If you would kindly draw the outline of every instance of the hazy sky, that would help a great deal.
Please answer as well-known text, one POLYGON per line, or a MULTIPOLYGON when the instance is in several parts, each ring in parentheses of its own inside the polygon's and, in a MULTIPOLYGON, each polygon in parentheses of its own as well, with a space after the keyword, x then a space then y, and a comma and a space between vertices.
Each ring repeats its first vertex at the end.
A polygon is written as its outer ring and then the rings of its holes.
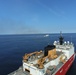
POLYGON ((76 33, 76 0, 0 0, 0 34, 29 34, 34 33, 32 34, 36 33, 34 34, 39 33, 57 33, 61 31, 65 33, 71 33, 69 32, 74 33, 72 32, 76 33))

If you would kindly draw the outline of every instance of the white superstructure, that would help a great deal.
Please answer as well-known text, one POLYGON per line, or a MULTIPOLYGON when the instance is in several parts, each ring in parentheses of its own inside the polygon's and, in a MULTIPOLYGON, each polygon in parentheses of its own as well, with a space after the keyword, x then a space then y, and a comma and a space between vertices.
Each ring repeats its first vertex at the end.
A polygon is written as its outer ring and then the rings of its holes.
MULTIPOLYGON (((54 59, 52 59, 49 61, 47 57, 44 64, 43 64, 44 65, 44 68, 41 69, 39 69, 37 63, 39 59, 41 58, 43 58, 43 54, 44 54, 44 52, 41 52, 41 54, 39 56, 36 56, 34 55, 34 56, 32 56, 33 57, 32 59, 30 57, 26 63, 26 61, 23 61, 23 71, 28 71, 30 75, 31 74, 31 75, 45 75, 46 74, 46 72, 49 66, 57 66, 60 63, 60 58, 61 58, 61 56, 63 56, 62 59, 67 61, 74 54, 74 47, 72 43, 69 42, 64 42, 63 45, 58 44, 55 40, 54 44, 56 46, 56 53, 58 57, 54 59), (40 57, 40 58, 37 57, 40 57), (33 58, 35 58, 33 59, 33 58), (29 60, 29 59, 31 59, 29 60), (47 62, 46 61, 47 60, 47 62)), ((56 70, 54 71, 55 72, 56 70)), ((30 56, 31 57, 31 56, 30 56)))

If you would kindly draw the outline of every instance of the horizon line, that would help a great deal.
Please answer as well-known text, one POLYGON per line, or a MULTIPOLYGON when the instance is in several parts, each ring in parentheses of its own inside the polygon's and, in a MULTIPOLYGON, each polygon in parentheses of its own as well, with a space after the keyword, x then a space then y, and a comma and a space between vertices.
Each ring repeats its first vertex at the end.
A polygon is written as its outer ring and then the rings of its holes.
MULTIPOLYGON (((1 34, 0 35, 30 35, 41 34, 60 34, 60 32, 55 32, 57 33, 22 33, 24 34, 16 33, 18 34, 14 33, 10 34, 11 33, 1 34)), ((71 34, 72 33, 72 34, 76 33, 76 32, 66 32, 62 32, 62 34, 71 34)))

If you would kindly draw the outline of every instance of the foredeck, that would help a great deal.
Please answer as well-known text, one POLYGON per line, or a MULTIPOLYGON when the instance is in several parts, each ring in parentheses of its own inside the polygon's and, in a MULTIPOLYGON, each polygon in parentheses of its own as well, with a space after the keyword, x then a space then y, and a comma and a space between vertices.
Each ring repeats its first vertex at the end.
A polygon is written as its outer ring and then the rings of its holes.
MULTIPOLYGON (((27 72, 23 72, 22 65, 19 69, 7 75, 31 75, 27 72)), ((56 67, 56 71, 55 72, 60 68, 62 64, 58 64, 56 67)), ((61 52, 57 51, 58 58, 62 53, 63 55, 63 52, 61 52)), ((36 67, 36 66, 35 65, 35 67, 36 67)), ((45 75, 46 75, 46 74, 45 73, 45 75)))
MULTIPOLYGON (((7 75, 31 75, 27 72, 23 72, 22 67, 19 68, 19 69, 7 75)), ((60 67, 64 64, 60 63, 56 66, 56 70, 55 69, 54 73, 51 74, 54 75, 57 70, 58 72, 59 68, 62 68, 60 67)), ((46 73, 45 75, 47 75, 46 73)))

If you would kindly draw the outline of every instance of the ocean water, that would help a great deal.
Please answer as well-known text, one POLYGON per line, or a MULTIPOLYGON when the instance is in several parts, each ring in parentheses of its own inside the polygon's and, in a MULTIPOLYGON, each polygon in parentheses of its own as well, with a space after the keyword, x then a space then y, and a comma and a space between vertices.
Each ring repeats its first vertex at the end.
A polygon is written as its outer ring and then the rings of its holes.
MULTIPOLYGON (((35 51, 44 50, 44 47, 48 45, 48 44, 52 44, 54 42, 52 41, 58 40, 59 36, 59 34, 50 34, 50 36, 48 37, 44 37, 45 34, 32 34, 28 35, 0 35, 0 75, 6 75, 14 71, 19 68, 22 64, 22 58, 25 53, 27 53, 35 51)), ((69 41, 72 41, 74 44, 76 49, 76 34, 74 33, 70 33, 68 34, 63 34, 64 40, 67 41, 65 40, 69 41)), ((66 75, 76 75, 76 58, 74 62, 68 71, 66 75)))

